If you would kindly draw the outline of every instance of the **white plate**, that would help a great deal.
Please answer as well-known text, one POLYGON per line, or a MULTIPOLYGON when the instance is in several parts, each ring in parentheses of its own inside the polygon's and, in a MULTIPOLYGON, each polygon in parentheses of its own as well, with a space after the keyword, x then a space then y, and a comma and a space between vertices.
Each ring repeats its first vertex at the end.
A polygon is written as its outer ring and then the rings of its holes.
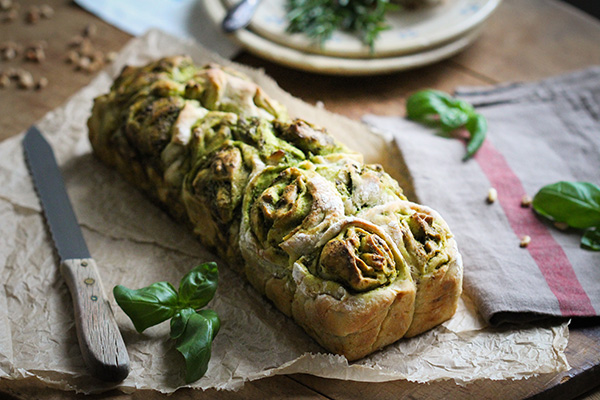
MULTIPOLYGON (((461 51, 475 40, 480 32, 481 28, 476 28, 448 43, 419 52, 393 57, 360 59, 335 57, 319 54, 309 54, 271 41, 248 30, 239 30, 230 35, 235 40, 247 50, 265 59, 290 67, 312 72, 341 75, 369 75, 394 72, 428 65, 449 57, 461 51)), ((226 11, 220 0, 204 0, 205 7, 218 29, 226 11)))
MULTIPOLYGON (((288 24, 285 10, 286 0, 263 0, 258 7, 249 28, 259 35, 279 44, 306 52, 332 56, 370 58, 395 56, 424 50, 454 40, 481 25, 497 7, 501 0, 443 0, 438 4, 429 5, 417 10, 401 10, 387 13, 386 21, 391 28, 380 33, 375 43, 374 52, 354 35, 343 32, 335 32, 330 39, 320 46, 303 34, 290 34, 285 31, 288 24)), ((229 7, 240 0, 221 0, 229 7)))

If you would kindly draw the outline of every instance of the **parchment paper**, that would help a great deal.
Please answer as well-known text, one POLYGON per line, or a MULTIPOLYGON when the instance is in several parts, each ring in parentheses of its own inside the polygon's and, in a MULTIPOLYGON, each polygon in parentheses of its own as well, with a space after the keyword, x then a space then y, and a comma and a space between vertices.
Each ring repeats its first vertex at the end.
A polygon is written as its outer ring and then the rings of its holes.
MULTIPOLYGON (((294 323, 257 294, 247 283, 199 245, 188 231, 179 226, 111 170, 104 166, 92 156, 85 125, 94 97, 108 90, 112 79, 125 63, 141 64, 160 56, 188 53, 199 63, 210 61, 231 64, 194 45, 157 31, 151 31, 127 45, 110 69, 102 73, 60 108, 48 114, 38 125, 54 148, 72 201, 92 255, 96 258, 107 291, 117 284, 138 288, 163 279, 177 284, 182 275, 200 262, 215 260, 220 264, 220 287, 209 307, 217 311, 222 321, 222 327, 215 341, 207 375, 190 386, 197 388, 238 389, 247 381, 277 374, 307 373, 325 377, 363 381, 384 381, 402 379, 420 382, 449 379, 464 383, 479 379, 515 379, 568 369, 564 352, 568 339, 567 323, 498 330, 487 328, 466 298, 455 317, 444 325, 413 339, 401 341, 358 362, 350 363, 343 357, 327 354, 294 323)), ((20 143, 22 134, 0 143, 0 300, 0 378, 17 379, 34 376, 54 387, 87 393, 103 391, 113 387, 89 377, 82 360, 76 338, 70 296, 57 267, 57 260, 24 162, 20 143)), ((168 322, 138 334, 124 313, 111 300, 130 355, 132 370, 128 378, 117 387, 122 390, 151 389, 168 393, 183 385, 183 360, 168 337, 168 322)), ((395 156, 386 153, 386 143, 360 124, 303 103, 285 93, 263 73, 239 66, 273 96, 287 105, 292 114, 327 127, 339 139, 364 153, 369 161, 383 161, 391 174, 398 178, 401 171, 393 169, 395 156)))

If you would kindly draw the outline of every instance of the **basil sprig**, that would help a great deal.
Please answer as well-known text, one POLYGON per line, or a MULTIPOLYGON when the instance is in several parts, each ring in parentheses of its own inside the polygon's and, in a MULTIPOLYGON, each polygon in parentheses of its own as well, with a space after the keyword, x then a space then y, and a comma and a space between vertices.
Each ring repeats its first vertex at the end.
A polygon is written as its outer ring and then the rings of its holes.
POLYGON ((444 92, 437 90, 427 89, 415 93, 408 98, 406 103, 407 117, 412 120, 440 129, 444 134, 448 134, 459 129, 465 129, 469 134, 469 139, 467 145, 466 154, 463 158, 463 161, 469 159, 479 150, 485 139, 487 131, 487 120, 480 114, 476 113, 472 105, 462 100, 456 99, 444 92))
POLYGON ((581 241, 582 247, 600 252, 600 189, 597 185, 587 182, 572 182, 562 181, 542 187, 534 197, 532 205, 535 211, 539 214, 556 222, 564 223, 573 228, 585 230, 581 241))
POLYGON ((209 303, 216 291, 218 280, 218 271, 216 263, 208 262, 194 268, 181 279, 178 292, 169 282, 159 282, 140 289, 130 289, 120 285, 114 287, 113 292, 116 302, 130 318, 138 332, 142 332, 148 328, 170 319, 170 337, 175 340, 176 349, 184 356, 186 367, 186 384, 195 381, 203 376, 206 372, 211 355, 212 342, 220 328, 220 321, 216 312, 208 309, 198 310, 209 303))

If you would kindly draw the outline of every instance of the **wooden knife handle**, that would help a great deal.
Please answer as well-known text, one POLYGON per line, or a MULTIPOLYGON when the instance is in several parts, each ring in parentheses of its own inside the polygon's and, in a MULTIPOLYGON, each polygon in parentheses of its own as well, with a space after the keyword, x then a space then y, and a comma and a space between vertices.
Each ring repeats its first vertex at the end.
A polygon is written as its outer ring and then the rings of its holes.
POLYGON ((66 281, 71 293, 73 301, 77 335, 84 362, 94 376, 105 381, 114 382, 119 382, 125 379, 129 372, 129 359, 126 348, 113 313, 104 291, 97 269, 95 261, 91 258, 85 259, 69 259, 62 262, 60 267, 61 273, 66 281))

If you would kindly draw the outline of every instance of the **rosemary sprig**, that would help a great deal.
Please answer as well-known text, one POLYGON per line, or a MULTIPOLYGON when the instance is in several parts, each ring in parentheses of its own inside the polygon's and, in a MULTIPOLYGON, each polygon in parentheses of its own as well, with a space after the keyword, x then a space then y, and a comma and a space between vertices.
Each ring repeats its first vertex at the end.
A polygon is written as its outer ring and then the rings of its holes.
POLYGON ((375 41, 380 32, 390 28, 385 21, 385 13, 399 7, 395 4, 391 4, 389 0, 288 0, 286 5, 287 17, 289 24, 286 30, 291 33, 303 33, 323 46, 324 42, 330 38, 334 31, 339 30, 357 34, 361 40, 373 50, 375 41))

